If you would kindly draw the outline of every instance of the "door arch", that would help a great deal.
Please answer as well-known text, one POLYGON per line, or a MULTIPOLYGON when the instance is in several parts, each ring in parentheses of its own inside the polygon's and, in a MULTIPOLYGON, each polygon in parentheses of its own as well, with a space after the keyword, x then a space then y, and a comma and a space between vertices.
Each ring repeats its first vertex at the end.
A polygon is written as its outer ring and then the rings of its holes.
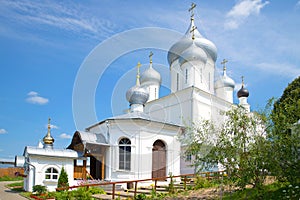
POLYGON ((166 147, 164 142, 160 140, 156 140, 153 144, 152 153, 152 178, 165 177, 166 175, 166 147))

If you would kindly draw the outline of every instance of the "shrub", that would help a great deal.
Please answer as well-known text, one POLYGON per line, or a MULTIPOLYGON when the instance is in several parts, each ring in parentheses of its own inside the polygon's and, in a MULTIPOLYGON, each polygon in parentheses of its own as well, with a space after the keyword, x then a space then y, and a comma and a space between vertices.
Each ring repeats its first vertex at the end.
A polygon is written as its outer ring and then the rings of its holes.
POLYGON ((64 187, 68 187, 69 186, 68 179, 68 175, 64 169, 64 168, 63 166, 59 176, 58 183, 57 187, 60 188, 64 187))
POLYGON ((38 194, 43 194, 47 192, 47 190, 45 186, 40 185, 37 185, 33 186, 33 192, 36 192, 38 194))
POLYGON ((211 187, 212 185, 209 180, 208 180, 205 178, 201 176, 197 176, 195 182, 195 189, 206 188, 211 187))

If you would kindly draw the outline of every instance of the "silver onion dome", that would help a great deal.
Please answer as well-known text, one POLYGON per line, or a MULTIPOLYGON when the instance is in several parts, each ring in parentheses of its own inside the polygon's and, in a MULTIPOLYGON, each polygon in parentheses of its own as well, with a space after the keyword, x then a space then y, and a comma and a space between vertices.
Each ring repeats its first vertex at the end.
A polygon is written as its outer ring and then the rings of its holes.
POLYGON ((162 80, 161 77, 160 73, 155 70, 152 66, 152 64, 151 62, 149 68, 142 73, 141 76, 140 80, 142 85, 146 83, 155 83, 160 85, 162 80))
POLYGON ((126 98, 130 105, 135 104, 137 104, 144 105, 147 101, 149 97, 149 94, 146 89, 142 88, 139 84, 130 88, 126 93, 126 98))
POLYGON ((192 20, 191 18, 191 22, 184 36, 177 42, 171 47, 168 53, 168 61, 170 65, 177 59, 181 56, 182 53, 194 43, 195 43, 195 45, 201 48, 215 61, 216 61, 217 57, 217 49, 215 45, 210 41, 202 36, 198 30, 193 28, 194 27, 195 27, 193 18, 192 20), (193 41, 192 36, 194 36, 194 40, 193 41))
POLYGON ((179 64, 182 65, 187 62, 194 61, 200 61, 204 63, 208 62, 207 61, 207 55, 205 51, 201 48, 200 48, 193 43, 192 44, 192 45, 185 50, 181 55, 179 58, 179 64))
POLYGON ((220 77, 215 83, 215 89, 221 88, 224 87, 229 87, 233 88, 235 87, 235 83, 233 79, 232 79, 228 76, 227 75, 225 69, 223 72, 223 76, 220 77))

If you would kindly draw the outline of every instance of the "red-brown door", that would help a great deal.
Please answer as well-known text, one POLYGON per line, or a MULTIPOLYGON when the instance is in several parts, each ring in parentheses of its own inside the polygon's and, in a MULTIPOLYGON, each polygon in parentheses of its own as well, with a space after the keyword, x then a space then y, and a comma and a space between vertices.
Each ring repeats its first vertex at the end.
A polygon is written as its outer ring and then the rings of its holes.
POLYGON ((156 140, 153 145, 152 154, 152 178, 165 177, 166 175, 166 151, 165 144, 160 140, 156 140))

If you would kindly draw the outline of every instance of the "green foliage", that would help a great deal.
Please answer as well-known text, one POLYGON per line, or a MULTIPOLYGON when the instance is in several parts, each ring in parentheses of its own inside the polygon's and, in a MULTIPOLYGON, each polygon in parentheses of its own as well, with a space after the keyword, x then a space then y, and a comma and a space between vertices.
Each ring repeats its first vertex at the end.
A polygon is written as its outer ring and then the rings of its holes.
POLYGON ((236 107, 224 113, 225 122, 217 127, 210 121, 202 121, 198 124, 188 128, 187 135, 182 139, 184 144, 186 145, 185 155, 193 155, 194 159, 192 164, 198 171, 211 169, 220 164, 225 168, 229 180, 239 187, 244 188, 247 184, 251 184, 254 187, 261 187, 267 174, 267 170, 269 166, 268 160, 272 157, 269 150, 270 146, 270 142, 265 137, 265 128, 262 124, 262 119, 258 113, 248 113, 241 107, 236 107))
POLYGON ((35 187, 34 185, 32 189, 34 193, 35 192, 38 194, 45 194, 47 191, 46 186, 39 185, 35 185, 35 187))
POLYGON ((275 101, 271 116, 272 120, 274 123, 275 132, 280 135, 287 132, 286 131, 290 128, 290 126, 297 122, 300 118, 300 76, 297 78, 285 88, 281 97, 276 101, 275 101))
POLYGON ((92 199, 92 194, 105 194, 105 192, 102 188, 98 187, 88 187, 90 188, 85 187, 81 187, 75 190, 69 191, 64 191, 56 192, 55 194, 55 198, 58 200, 87 200, 92 199))
POLYGON ((13 177, 7 176, 3 176, 1 177, 0 178, 0 182, 3 181, 14 181, 23 180, 23 177, 13 177))
POLYGON ((146 194, 141 193, 141 194, 136 195, 135 200, 143 200, 147 199, 147 198, 146 194))
POLYGON ((241 200, 239 199, 255 200, 259 199, 264 200, 268 200, 289 199, 293 199, 298 200, 300 197, 299 183, 297 187, 297 185, 292 185, 285 183, 275 182, 275 183, 267 185, 265 185, 261 188, 249 188, 241 190, 236 191, 233 193, 226 193, 222 199, 227 200, 236 200, 234 199, 241 200))
POLYGON ((176 192, 176 188, 174 186, 174 181, 172 173, 169 173, 170 181, 168 188, 167 188, 169 193, 171 194, 175 194, 176 192))
POLYGON ((9 187, 23 187, 24 183, 23 181, 21 182, 16 182, 6 185, 9 187))
POLYGON ((284 181, 288 181, 292 183, 296 183, 300 182, 300 150, 300 142, 299 144, 300 136, 300 126, 299 122, 300 118, 300 76, 290 83, 284 91, 281 97, 277 100, 271 99, 268 105, 269 109, 270 127, 273 127, 269 130, 270 136, 270 140, 272 141, 272 145, 271 152, 272 150, 274 160, 273 161, 271 170, 273 174, 277 176, 280 180, 284 181))
POLYGON ((105 192, 103 188, 97 187, 90 187, 88 191, 92 194, 105 194, 105 192))
POLYGON ((57 186, 58 188, 67 187, 69 186, 68 179, 68 175, 64 169, 64 167, 62 167, 62 169, 60 173, 57 186))
POLYGON ((197 176, 195 179, 195 184, 194 189, 197 189, 195 190, 202 188, 208 188, 213 186, 213 184, 208 180, 204 177, 200 176, 197 176))

